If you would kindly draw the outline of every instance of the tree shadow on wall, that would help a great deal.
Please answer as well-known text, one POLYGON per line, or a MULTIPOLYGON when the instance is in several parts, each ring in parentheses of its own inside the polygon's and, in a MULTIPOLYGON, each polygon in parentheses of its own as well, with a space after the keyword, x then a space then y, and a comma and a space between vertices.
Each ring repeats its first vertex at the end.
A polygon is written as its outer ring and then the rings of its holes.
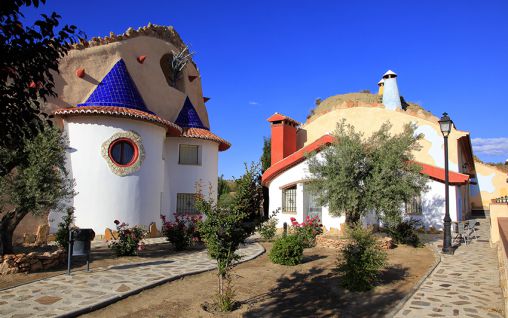
MULTIPOLYGON (((405 295, 394 288, 382 291, 376 288, 366 292, 351 292, 342 288, 340 276, 335 273, 314 267, 305 273, 294 272, 288 277, 282 277, 277 280, 277 286, 266 293, 255 296, 242 302, 245 305, 258 307, 244 314, 244 317, 348 317, 383 317, 390 312, 405 295)), ((380 285, 389 284, 404 279, 409 269, 399 266, 385 268, 380 277, 380 285)))
POLYGON ((441 229, 443 225, 444 211, 445 204, 445 200, 442 196, 438 195, 434 195, 431 199, 427 200, 423 200, 422 204, 422 208, 423 214, 421 218, 423 222, 427 228, 432 226, 436 229, 441 229))

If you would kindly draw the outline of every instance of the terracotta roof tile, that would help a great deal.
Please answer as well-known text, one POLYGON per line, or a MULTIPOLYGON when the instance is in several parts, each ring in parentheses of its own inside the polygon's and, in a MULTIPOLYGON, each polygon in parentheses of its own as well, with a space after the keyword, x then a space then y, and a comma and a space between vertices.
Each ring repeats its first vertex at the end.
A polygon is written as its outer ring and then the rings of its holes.
POLYGON ((219 151, 224 151, 230 148, 231 144, 227 141, 219 137, 208 130, 207 129, 197 128, 184 128, 183 130, 182 137, 193 138, 208 140, 214 141, 219 143, 219 151))
MULTIPOLYGON (((434 179, 438 181, 445 182, 445 169, 435 166, 419 162, 414 162, 422 167, 421 173, 428 176, 432 179, 434 179)), ((449 171, 449 183, 453 185, 466 184, 469 180, 469 175, 464 174, 452 171, 449 171)))
POLYGON ((305 160, 305 154, 310 153, 314 151, 320 150, 324 147, 334 142, 335 138, 330 135, 325 135, 312 143, 298 150, 292 154, 274 164, 265 171, 262 176, 262 184, 265 185, 276 177, 283 172, 305 160))
POLYGON ((272 122, 285 120, 294 124, 298 126, 301 124, 297 121, 289 117, 278 113, 274 113, 272 116, 267 119, 267 121, 272 122))
POLYGON ((131 118, 153 123, 165 127, 171 136, 179 136, 182 132, 182 128, 175 124, 156 115, 142 111, 123 107, 109 106, 88 106, 86 107, 78 107, 58 109, 52 113, 56 116, 61 116, 84 115, 101 115, 117 117, 131 118))
MULTIPOLYGON (((305 154, 310 153, 314 151, 318 151, 334 142, 335 138, 330 135, 325 135, 312 143, 298 150, 292 154, 274 164, 265 171, 262 176, 262 184, 266 186, 270 182, 280 174, 294 166, 302 162, 306 159, 305 154)), ((420 165, 422 168, 421 173, 428 176, 432 179, 442 182, 445 182, 445 173, 443 168, 419 162, 413 161, 416 164, 420 165)), ((465 184, 470 180, 468 175, 452 171, 449 171, 449 183, 453 185, 465 184)))

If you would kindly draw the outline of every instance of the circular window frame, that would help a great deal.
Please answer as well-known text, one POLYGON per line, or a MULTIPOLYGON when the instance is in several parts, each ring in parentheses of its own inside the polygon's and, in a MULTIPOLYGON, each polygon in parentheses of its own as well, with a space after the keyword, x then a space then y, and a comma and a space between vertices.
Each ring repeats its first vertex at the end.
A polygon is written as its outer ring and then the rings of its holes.
POLYGON ((106 161, 111 171, 118 176, 126 176, 132 174, 140 169, 145 156, 145 154, 140 134, 133 131, 122 132, 116 133, 109 138, 102 144, 101 151, 103 157, 106 161), (128 163, 123 165, 115 161, 111 153, 113 146, 120 142, 127 142, 133 147, 134 153, 133 158, 128 163))
POLYGON ((116 165, 120 167, 129 167, 133 165, 137 160, 139 156, 139 151, 137 146, 135 142, 132 140, 128 138, 124 137, 121 137, 111 142, 108 148, 108 155, 111 161, 116 165), (124 142, 130 145, 133 149, 133 155, 129 162, 125 164, 121 164, 117 162, 113 156, 112 151, 113 147, 119 143, 124 142))

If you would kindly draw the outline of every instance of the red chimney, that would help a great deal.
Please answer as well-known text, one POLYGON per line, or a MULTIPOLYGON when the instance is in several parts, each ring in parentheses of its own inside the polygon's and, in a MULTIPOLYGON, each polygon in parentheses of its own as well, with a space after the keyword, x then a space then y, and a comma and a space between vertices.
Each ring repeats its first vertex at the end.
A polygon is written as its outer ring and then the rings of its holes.
POLYGON ((271 165, 283 159, 296 151, 296 136, 297 128, 300 123, 286 116, 276 113, 267 119, 271 124, 271 165))

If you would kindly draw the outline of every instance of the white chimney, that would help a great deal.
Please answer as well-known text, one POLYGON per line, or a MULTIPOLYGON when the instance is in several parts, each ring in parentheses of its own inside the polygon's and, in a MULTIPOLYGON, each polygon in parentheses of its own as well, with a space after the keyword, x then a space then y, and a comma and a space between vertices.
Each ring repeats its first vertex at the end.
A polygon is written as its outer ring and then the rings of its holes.
POLYGON ((383 76, 384 82, 383 93, 383 97, 382 101, 386 108, 392 110, 401 109, 401 103, 400 96, 397 84, 397 79, 396 81, 397 74, 390 70, 388 70, 383 76))
POLYGON ((378 83, 378 95, 381 95, 382 97, 383 93, 384 83, 384 79, 382 78, 378 83))

